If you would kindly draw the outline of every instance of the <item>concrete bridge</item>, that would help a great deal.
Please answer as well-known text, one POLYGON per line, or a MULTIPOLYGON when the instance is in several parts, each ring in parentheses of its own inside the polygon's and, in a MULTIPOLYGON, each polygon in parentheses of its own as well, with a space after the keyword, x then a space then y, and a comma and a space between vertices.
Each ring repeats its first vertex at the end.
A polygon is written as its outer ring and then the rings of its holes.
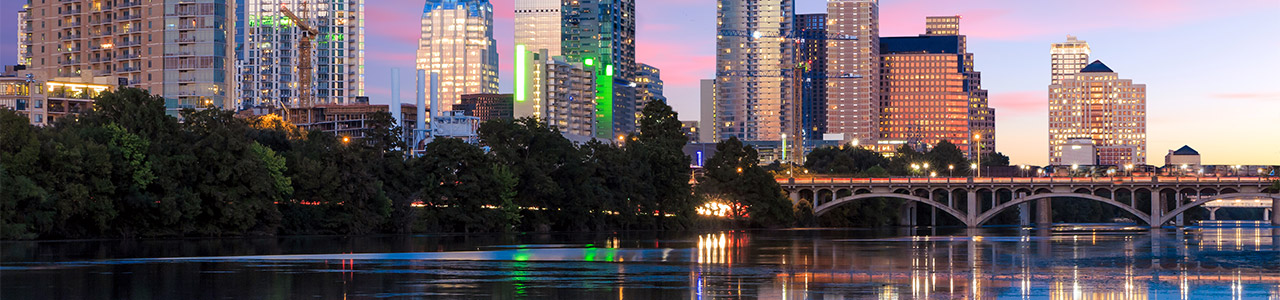
POLYGON ((805 200, 812 204, 815 215, 822 215, 841 205, 867 199, 886 198, 905 200, 907 213, 902 223, 913 225, 918 224, 915 213, 920 204, 934 208, 932 215, 935 225, 938 211, 956 218, 969 227, 979 227, 999 214, 1017 207, 1021 224, 1029 226, 1031 217, 1031 202, 1036 204, 1036 224, 1051 225, 1051 198, 1069 198, 1079 201, 1094 201, 1117 207, 1133 215, 1136 220, 1154 227, 1172 223, 1179 226, 1183 225, 1183 212, 1220 200, 1244 200, 1270 202, 1266 215, 1273 225, 1280 225, 1280 195, 1269 190, 1273 179, 1258 177, 1096 177, 1072 178, 1034 177, 984 178, 792 178, 778 180, 794 203, 805 200))

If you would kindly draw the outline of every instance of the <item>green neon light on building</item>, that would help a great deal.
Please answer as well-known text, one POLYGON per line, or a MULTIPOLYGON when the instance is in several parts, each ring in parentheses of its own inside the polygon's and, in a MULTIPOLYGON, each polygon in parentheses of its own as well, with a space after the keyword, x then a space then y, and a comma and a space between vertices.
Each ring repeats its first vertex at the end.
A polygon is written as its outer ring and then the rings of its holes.
POLYGON ((526 67, 527 59, 524 45, 516 45, 515 52, 516 57, 515 68, 516 79, 515 92, 515 100, 518 102, 522 102, 526 101, 526 97, 525 93, 526 87, 526 67))

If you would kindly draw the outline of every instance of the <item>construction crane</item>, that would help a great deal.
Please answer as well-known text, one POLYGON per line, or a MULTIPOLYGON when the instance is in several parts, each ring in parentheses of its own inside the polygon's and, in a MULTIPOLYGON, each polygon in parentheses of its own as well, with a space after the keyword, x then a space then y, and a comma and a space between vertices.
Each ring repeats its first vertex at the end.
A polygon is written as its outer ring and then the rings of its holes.
MULTIPOLYGON (((295 14, 282 4, 279 11, 287 16, 301 32, 298 45, 299 58, 297 67, 298 71, 298 77, 299 103, 295 106, 306 108, 311 108, 314 104, 312 92, 313 81, 312 77, 313 63, 312 44, 319 31, 309 25, 305 19, 295 14)), ((301 3, 305 10, 306 2, 301 3)))

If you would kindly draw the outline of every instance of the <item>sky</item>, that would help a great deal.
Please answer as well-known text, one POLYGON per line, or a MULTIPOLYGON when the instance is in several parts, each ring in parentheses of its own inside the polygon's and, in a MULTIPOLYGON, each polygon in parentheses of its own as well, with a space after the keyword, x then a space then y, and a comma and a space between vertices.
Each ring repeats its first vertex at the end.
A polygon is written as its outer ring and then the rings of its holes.
MULTIPOLYGON (((1091 59, 1100 59, 1123 77, 1147 85, 1148 164, 1161 165, 1166 151, 1189 145, 1201 153, 1204 164, 1280 164, 1280 21, 1280 0, 1082 0, 1064 1, 987 0, 881 0, 880 12, 881 36, 911 36, 923 33, 925 16, 962 15, 960 33, 968 36, 969 51, 975 54, 976 69, 982 73, 983 87, 989 91, 990 106, 997 110, 997 150, 1009 156, 1014 164, 1043 165, 1047 160, 1047 93, 1050 45, 1072 35, 1089 42, 1093 52, 1091 59)), ((637 61, 661 68, 667 99, 684 120, 697 120, 699 113, 698 80, 715 77, 716 0, 637 0, 637 61)), ((401 98, 408 102, 414 97, 412 72, 420 25, 422 1, 366 0, 366 91, 374 103, 390 103, 390 69, 401 68, 402 82, 401 98)), ((492 0, 495 10, 495 37, 498 42, 503 93, 512 90, 513 0, 492 0)), ((825 13, 826 0, 796 0, 796 13, 825 13)), ((0 23, 0 45, 15 45, 15 21, 0 23)), ((16 61, 15 46, 0 47, 0 64, 10 65, 16 61)), ((12 16, 25 1, 3 0, 0 10, 12 16)))

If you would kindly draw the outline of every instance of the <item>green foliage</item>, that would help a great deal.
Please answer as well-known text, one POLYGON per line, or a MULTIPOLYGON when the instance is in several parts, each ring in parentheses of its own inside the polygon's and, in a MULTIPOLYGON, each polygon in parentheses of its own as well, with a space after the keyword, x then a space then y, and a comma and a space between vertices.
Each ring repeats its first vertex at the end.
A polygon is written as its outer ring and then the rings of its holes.
POLYGON ((876 166, 884 166, 889 163, 883 156, 871 150, 859 147, 846 147, 824 147, 815 149, 807 155, 804 167, 813 172, 820 174, 855 174, 876 166))
POLYGON ((531 230, 679 229, 687 227, 693 210, 689 182, 689 161, 681 151, 685 141, 674 111, 659 101, 647 106, 638 131, 625 146, 593 142, 575 146, 555 128, 531 119, 486 122, 480 131, 484 147, 444 138, 429 144, 423 157, 407 157, 401 131, 389 114, 373 114, 361 142, 344 143, 328 132, 305 132, 276 115, 242 118, 231 112, 211 107, 181 111, 181 121, 167 113, 163 98, 138 89, 126 88, 100 94, 94 109, 76 118, 66 118, 51 127, 32 127, 22 115, 0 109, 0 228, 0 239, 186 236, 231 236, 289 234, 357 234, 435 231, 461 232, 531 230))
POLYGON ((720 195, 725 199, 746 206, 747 216, 752 227, 783 227, 793 224, 794 215, 790 201, 782 192, 775 178, 759 165, 758 152, 752 147, 744 144, 735 137, 717 144, 717 152, 705 165, 706 173, 699 181, 698 192, 703 195, 720 195))
POLYGON ((1000 152, 993 152, 982 155, 982 166, 1010 166, 1010 158, 1002 153, 1000 152))

